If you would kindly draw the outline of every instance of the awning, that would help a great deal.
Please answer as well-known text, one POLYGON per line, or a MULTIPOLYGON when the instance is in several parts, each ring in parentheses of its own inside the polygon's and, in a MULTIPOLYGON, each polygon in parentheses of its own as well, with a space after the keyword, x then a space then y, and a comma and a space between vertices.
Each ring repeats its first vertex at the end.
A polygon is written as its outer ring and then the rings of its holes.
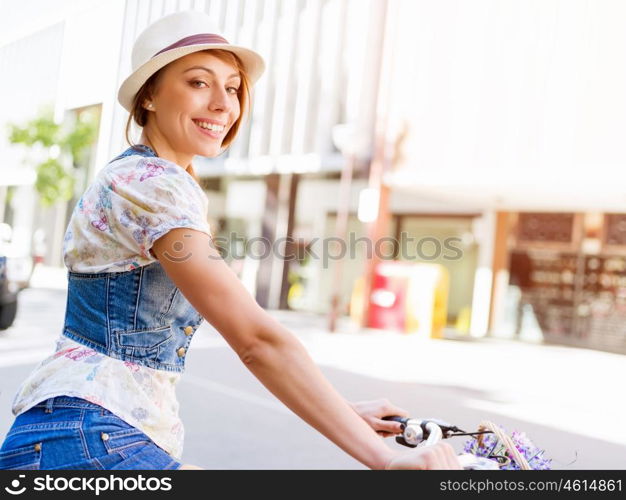
POLYGON ((626 213, 626 167, 605 165, 573 170, 565 175, 562 171, 547 169, 540 171, 519 168, 494 170, 481 169, 470 166, 464 169, 416 168, 404 167, 385 175, 385 183, 394 190, 412 194, 423 203, 429 200, 440 205, 445 202, 452 212, 456 209, 528 211, 547 211, 576 212, 593 211, 626 213))
POLYGON ((299 173, 339 173, 345 164, 345 158, 339 153, 332 155, 321 155, 314 153, 303 154, 265 155, 253 157, 233 157, 212 159, 201 157, 194 158, 194 167, 199 177, 243 176, 261 176, 276 173, 282 174, 299 173))

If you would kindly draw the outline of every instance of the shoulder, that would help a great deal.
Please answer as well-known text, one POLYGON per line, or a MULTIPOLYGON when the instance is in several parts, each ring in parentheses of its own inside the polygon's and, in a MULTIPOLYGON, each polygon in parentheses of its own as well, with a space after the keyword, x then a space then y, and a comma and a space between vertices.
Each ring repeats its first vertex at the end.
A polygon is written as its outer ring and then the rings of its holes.
POLYGON ((133 155, 116 159, 105 166, 98 175, 101 181, 115 181, 122 184, 128 184, 133 182, 140 183, 150 183, 150 179, 156 179, 170 181, 179 181, 183 179, 183 174, 188 175, 182 168, 174 163, 164 159, 156 157, 146 157, 138 155, 133 155))
POLYGON ((181 195, 190 196, 195 199, 204 199, 206 195, 193 177, 177 164, 162 158, 133 155, 119 158, 106 165, 100 172, 96 178, 97 184, 118 194, 129 190, 143 192, 148 196, 165 192, 181 195))

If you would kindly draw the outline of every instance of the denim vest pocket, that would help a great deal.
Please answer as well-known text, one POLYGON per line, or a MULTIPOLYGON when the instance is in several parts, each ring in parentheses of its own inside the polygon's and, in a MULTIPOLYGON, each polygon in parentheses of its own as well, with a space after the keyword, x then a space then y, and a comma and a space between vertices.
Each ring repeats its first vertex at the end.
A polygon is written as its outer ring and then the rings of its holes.
POLYGON ((172 341, 173 335, 171 327, 166 325, 158 328, 148 328, 129 330, 115 331, 114 333, 121 351, 126 355, 132 358, 141 359, 149 359, 153 361, 158 361, 158 355, 161 349, 166 348, 168 344, 172 341))
POLYGON ((31 445, 6 451, 0 452, 0 470, 39 470, 40 466, 42 442, 35 445, 31 445))

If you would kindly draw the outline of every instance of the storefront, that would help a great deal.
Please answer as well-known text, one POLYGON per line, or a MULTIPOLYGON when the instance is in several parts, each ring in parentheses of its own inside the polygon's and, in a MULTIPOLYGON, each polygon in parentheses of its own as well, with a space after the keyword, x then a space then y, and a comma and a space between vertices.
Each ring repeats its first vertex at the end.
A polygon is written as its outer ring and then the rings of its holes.
POLYGON ((541 338, 548 342, 620 352, 626 352, 626 214, 606 213, 548 213, 523 212, 509 214, 508 283, 503 320, 493 334, 524 338, 541 338))

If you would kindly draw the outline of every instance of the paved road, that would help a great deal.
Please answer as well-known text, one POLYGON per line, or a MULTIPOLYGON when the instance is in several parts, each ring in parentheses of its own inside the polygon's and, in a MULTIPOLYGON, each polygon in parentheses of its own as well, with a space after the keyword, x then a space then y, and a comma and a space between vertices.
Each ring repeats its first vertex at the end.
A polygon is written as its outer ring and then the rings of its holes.
MULTIPOLYGON (((415 416, 438 416, 470 429, 486 417, 510 429, 522 429, 553 458, 555 468, 626 468, 626 433, 621 426, 624 413, 623 391, 619 388, 626 375, 624 356, 579 349, 490 341, 484 342, 422 341, 413 337, 387 333, 343 333, 331 335, 325 332, 323 319, 310 315, 274 312, 277 318, 298 336, 335 387, 350 400, 385 397, 408 410, 415 416), (583 436, 593 421, 601 424, 583 436)), ((244 367, 218 334, 207 324, 196 334, 187 361, 187 370, 178 388, 182 417, 186 427, 184 461, 209 468, 305 469, 310 468, 363 468, 359 464, 301 421, 273 397, 244 367)), ((16 325, 0 334, 0 436, 4 436, 12 421, 10 401, 19 383, 53 347, 62 324, 65 301, 64 290, 31 289, 23 291, 16 325)), ((460 450, 464 441, 460 437, 453 445, 460 450)))

